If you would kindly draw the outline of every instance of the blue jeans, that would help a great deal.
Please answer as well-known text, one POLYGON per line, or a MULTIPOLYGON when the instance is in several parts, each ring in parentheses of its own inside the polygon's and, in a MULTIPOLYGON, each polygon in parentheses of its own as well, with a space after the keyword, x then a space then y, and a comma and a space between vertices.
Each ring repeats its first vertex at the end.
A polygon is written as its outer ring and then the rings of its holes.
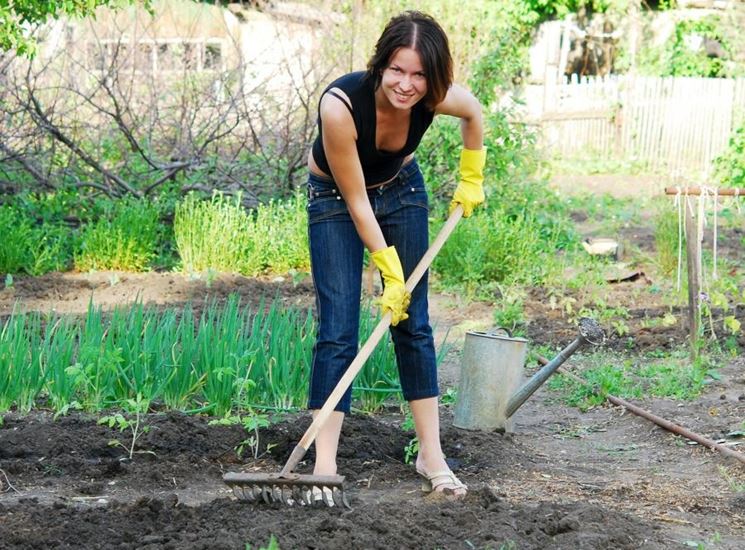
MULTIPOLYGON (((313 354, 309 402, 309 409, 320 409, 357 353, 362 279, 364 246, 356 230, 345 203, 332 179, 309 174, 308 183, 308 214, 311 267, 316 296, 318 327, 313 354)), ((368 190, 368 197, 387 244, 395 246, 401 260, 404 274, 407 279, 428 248, 428 200, 422 175, 414 159, 403 168, 394 180, 381 187, 368 190)), ((434 343, 429 322, 427 292, 428 282, 426 273, 413 291, 408 312, 409 318, 391 329, 403 396, 408 401, 439 396, 434 343)), ((348 413, 351 405, 351 387, 334 410, 348 413)))

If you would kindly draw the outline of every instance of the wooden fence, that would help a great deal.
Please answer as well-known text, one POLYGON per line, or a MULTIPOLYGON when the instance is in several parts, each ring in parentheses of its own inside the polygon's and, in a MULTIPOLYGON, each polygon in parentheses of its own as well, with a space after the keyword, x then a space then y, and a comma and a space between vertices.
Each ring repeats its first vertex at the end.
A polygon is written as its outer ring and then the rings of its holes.
POLYGON ((566 83, 545 84, 534 90, 532 111, 538 115, 543 142, 553 154, 568 157, 589 156, 641 161, 656 169, 666 169, 673 175, 709 176, 712 168, 712 160, 723 152, 736 125, 745 119, 745 79, 731 79, 621 76, 615 75, 602 78, 587 78, 566 83))

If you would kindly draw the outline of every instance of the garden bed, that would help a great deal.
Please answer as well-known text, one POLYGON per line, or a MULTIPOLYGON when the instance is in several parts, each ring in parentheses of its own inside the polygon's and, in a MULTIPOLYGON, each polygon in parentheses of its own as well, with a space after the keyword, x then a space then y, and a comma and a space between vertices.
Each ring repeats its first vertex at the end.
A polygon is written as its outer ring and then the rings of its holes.
MULTIPOLYGON (((40 410, 27 415, 6 414, 0 432, 0 538, 0 548, 226 548, 263 547, 275 536, 281 548, 673 548, 701 543, 706 548, 740 548, 745 537, 745 476, 743 467, 616 407, 598 406, 583 412, 563 404, 553 392, 543 386, 518 412, 513 434, 471 432, 453 428, 451 407, 442 407, 444 447, 449 459, 471 492, 462 503, 421 494, 413 466, 404 462, 404 449, 414 433, 401 428, 404 418, 396 406, 374 415, 352 414, 345 423, 339 455, 340 473, 346 476, 352 510, 294 508, 251 504, 235 500, 220 478, 226 471, 278 471, 310 422, 307 413, 293 413, 260 432, 257 460, 247 449, 240 458, 235 451, 247 435, 241 426, 210 426, 206 418, 165 411, 150 413, 142 421, 151 429, 138 440, 132 461, 124 448, 108 444, 114 438, 126 442, 126 433, 96 423, 96 418, 75 412, 55 420, 50 413, 40 410)), ((0 294, 0 314, 9 315, 15 302, 24 309, 84 314, 89 300, 109 306, 138 299, 166 307, 239 293, 245 303, 259 303, 260 296, 280 296, 289 305, 307 307, 313 303, 310 283, 220 276, 209 284, 172 274, 53 274, 33 279, 21 279, 0 294)), ((693 401, 645 398, 636 403, 714 440, 726 436, 745 419, 745 363, 740 357, 721 368, 701 396, 693 401)), ((432 313, 439 341, 447 334, 453 347, 441 366, 443 389, 457 384, 463 330, 489 326, 493 308, 479 302, 460 309, 452 296, 432 295, 432 313)), ((537 291, 526 300, 530 346, 564 346, 575 337, 573 326, 537 291)), ((608 340, 611 347, 636 356, 658 348, 662 338, 671 346, 686 344, 682 325, 664 327, 664 336, 646 341, 641 321, 658 307, 647 298, 643 308, 629 306, 628 334, 608 340)), ((640 279, 612 286, 607 298, 633 305, 647 281, 640 279)), ((307 471, 312 459, 312 449, 302 467, 307 471)))

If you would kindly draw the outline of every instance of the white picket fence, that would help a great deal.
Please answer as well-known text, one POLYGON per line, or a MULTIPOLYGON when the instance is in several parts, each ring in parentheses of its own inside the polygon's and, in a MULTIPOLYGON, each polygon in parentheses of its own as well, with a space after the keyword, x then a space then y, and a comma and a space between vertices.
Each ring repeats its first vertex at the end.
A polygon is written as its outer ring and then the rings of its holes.
POLYGON ((566 83, 550 83, 535 87, 529 95, 529 109, 537 116, 544 145, 554 154, 567 157, 594 156, 643 161, 653 168, 667 170, 674 175, 694 174, 705 177, 710 175, 713 159, 723 152, 736 125, 745 119, 745 79, 621 76, 615 75, 602 78, 587 78, 566 83))

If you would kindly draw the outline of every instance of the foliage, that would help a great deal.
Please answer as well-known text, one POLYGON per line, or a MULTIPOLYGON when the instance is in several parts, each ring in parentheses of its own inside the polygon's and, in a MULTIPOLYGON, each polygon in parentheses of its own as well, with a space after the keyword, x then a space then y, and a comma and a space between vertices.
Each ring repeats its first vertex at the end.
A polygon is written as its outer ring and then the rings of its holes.
POLYGON ((107 205, 109 211, 96 221, 85 226, 82 230, 80 238, 80 246, 74 257, 75 268, 81 271, 98 270, 145 271, 156 255, 161 235, 158 206, 152 202, 139 199, 122 199, 107 205))
MULTIPOLYGON (((254 411, 249 407, 243 415, 232 415, 228 414, 220 419, 211 421, 209 425, 221 425, 226 426, 241 425, 247 433, 248 437, 240 442, 235 448, 237 456, 241 458, 245 449, 249 448, 254 459, 258 459, 261 456, 259 452, 260 448, 260 428, 265 428, 272 425, 268 415, 254 411)), ((269 451, 275 444, 268 444, 266 450, 269 451)))
POLYGON ((239 197, 232 198, 215 192, 210 201, 203 201, 193 194, 177 205, 174 222, 175 243, 185 272, 194 273, 213 271, 231 272, 254 276, 268 272, 285 273, 291 270, 309 270, 309 261, 307 239, 307 219, 304 197, 297 191, 291 199, 284 201, 271 201, 267 204, 258 206, 252 213, 247 213, 243 208, 239 197))
POLYGON ((672 208, 669 199, 660 204, 654 217, 654 232, 656 256, 656 262, 658 267, 663 274, 669 276, 673 274, 678 267, 678 261, 679 253, 685 246, 685 237, 680 230, 679 224, 683 221, 678 219, 678 214, 674 208, 672 208))
POLYGON ((120 447, 127 451, 129 460, 132 460, 135 454, 145 453, 155 455, 155 453, 151 451, 136 450, 137 443, 141 436, 149 432, 150 426, 142 426, 142 416, 146 414, 149 407, 149 403, 143 399, 141 393, 134 399, 127 399, 124 404, 125 410, 135 417, 132 419, 126 417, 121 413, 116 413, 112 415, 102 417, 98 420, 98 424, 105 424, 112 428, 117 427, 121 433, 129 429, 130 435, 130 440, 126 444, 115 438, 109 442, 109 446, 120 447))
MULTIPOLYGON (((21 55, 34 56, 36 49, 36 39, 29 35, 29 30, 48 21, 64 16, 82 17, 93 16, 97 8, 101 6, 107 6, 113 8, 120 8, 135 1, 133 0, 55 0, 33 1, 34 0, 3 2, 0 6, 0 49, 5 51, 12 50, 21 55)), ((149 5, 151 0, 143 0, 144 4, 149 5)))
POLYGON ((0 273, 16 273, 25 272, 31 275, 37 275, 50 271, 66 269, 70 262, 72 251, 72 246, 69 236, 69 230, 57 224, 44 222, 39 224, 25 212, 12 205, 2 205, 0 209, 0 232, 3 236, 3 245, 0 249, 0 273))
POLYGON ((511 204, 506 196, 504 203, 478 210, 454 231, 447 246, 440 253, 433 263, 442 286, 463 288, 468 296, 490 296, 498 284, 540 284, 546 280, 557 264, 557 252, 573 243, 573 235, 567 220, 557 219, 558 213, 551 214, 536 204, 525 204, 521 199, 511 204))
POLYGON ((726 31, 719 16, 711 15, 700 19, 678 21, 671 36, 662 46, 645 48, 640 51, 637 68, 641 73, 656 76, 713 77, 736 77, 743 71, 736 61, 730 41, 737 38, 726 31), (722 57, 708 55, 705 46, 707 40, 718 43, 721 47, 722 57))
POLYGON ((735 129, 729 140, 727 148, 721 155, 714 160, 715 179, 724 187, 745 187, 745 123, 735 129))
MULTIPOLYGON (((269 304, 259 304, 256 309, 242 306, 235 295, 224 304, 207 303, 197 319, 191 306, 163 311, 137 304, 105 314, 101 308, 90 305, 84 319, 34 313, 13 313, 0 327, 0 413, 13 407, 25 412, 39 405, 46 405, 63 414, 70 408, 97 411, 112 407, 127 407, 131 398, 141 403, 161 402, 170 409, 209 412, 219 417, 231 416, 233 411, 252 411, 247 417, 261 420, 256 411, 269 409, 288 410, 299 408, 306 403, 315 327, 312 311, 288 308, 278 299, 269 304)), ((387 383, 385 397, 400 395, 395 362, 390 356, 390 347, 382 346, 379 358, 365 365, 352 392, 360 406, 373 408, 381 394, 379 385, 366 387, 360 384, 379 378, 387 383)), ((374 327, 375 312, 363 308, 362 317, 370 321, 362 324, 360 338, 365 341, 374 327)), ((447 348, 443 345, 438 352, 438 362, 447 348)), ((249 440, 245 446, 255 449, 249 440)))
POLYGON ((566 403, 584 410, 604 403, 606 395, 613 395, 620 398, 638 398, 648 395, 686 400, 694 399, 702 392, 706 384, 718 376, 708 363, 681 364, 680 357, 688 354, 686 350, 678 352, 671 357, 653 358, 642 358, 642 362, 629 358, 612 357, 602 354, 595 354, 587 359, 589 365, 577 374, 588 383, 581 384, 568 377, 553 377, 548 382, 548 388, 562 393, 562 397, 566 403))

